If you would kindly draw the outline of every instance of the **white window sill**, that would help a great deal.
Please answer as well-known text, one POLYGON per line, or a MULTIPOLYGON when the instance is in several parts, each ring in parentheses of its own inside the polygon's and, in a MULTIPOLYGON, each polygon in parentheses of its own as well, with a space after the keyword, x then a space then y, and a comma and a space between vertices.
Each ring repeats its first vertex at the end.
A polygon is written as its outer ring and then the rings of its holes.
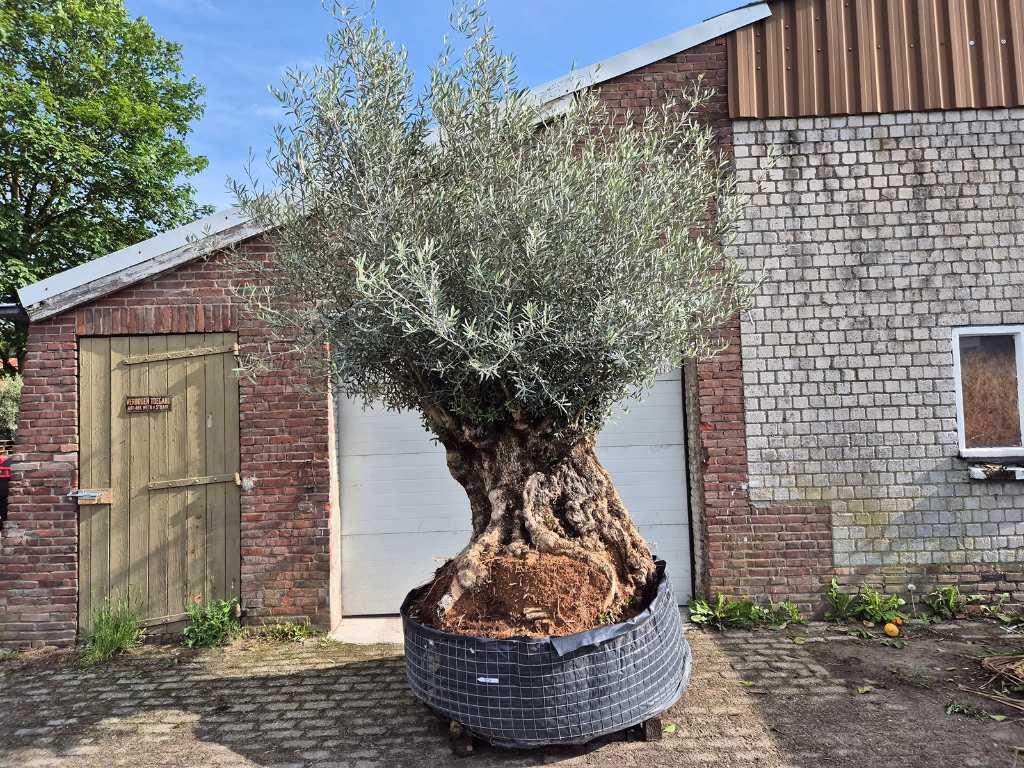
POLYGON ((1024 448, 1018 447, 1008 448, 959 448, 959 457, 967 461, 989 463, 1004 463, 1008 462, 1017 463, 1024 463, 1024 448))

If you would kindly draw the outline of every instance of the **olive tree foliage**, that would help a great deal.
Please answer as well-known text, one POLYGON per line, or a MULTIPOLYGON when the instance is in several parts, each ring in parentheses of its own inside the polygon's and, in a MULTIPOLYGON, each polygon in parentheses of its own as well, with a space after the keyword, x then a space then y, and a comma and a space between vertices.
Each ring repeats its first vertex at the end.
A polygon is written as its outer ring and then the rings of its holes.
POLYGON ((371 19, 336 5, 337 30, 331 35, 325 63, 308 71, 291 71, 275 94, 290 115, 267 159, 276 181, 272 190, 253 182, 234 184, 241 208, 272 230, 277 252, 272 261, 243 264, 254 278, 243 292, 251 311, 292 342, 292 348, 344 392, 397 409, 419 409, 428 427, 454 423, 481 432, 513 425, 577 439, 599 431, 615 404, 648 388, 659 370, 717 352, 713 330, 745 307, 749 295, 738 264, 725 252, 741 206, 727 163, 716 151, 713 132, 701 115, 711 93, 697 84, 681 101, 617 121, 594 91, 580 92, 563 113, 546 119, 542 106, 517 83, 514 59, 495 50, 494 34, 479 6, 456 10, 452 28, 466 43, 459 54, 448 41, 419 94, 405 54, 371 19))

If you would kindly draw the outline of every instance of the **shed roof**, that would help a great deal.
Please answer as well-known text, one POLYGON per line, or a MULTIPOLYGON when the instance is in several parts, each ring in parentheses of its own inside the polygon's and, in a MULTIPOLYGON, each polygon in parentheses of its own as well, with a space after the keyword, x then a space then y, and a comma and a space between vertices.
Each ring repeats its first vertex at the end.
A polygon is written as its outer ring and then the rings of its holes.
MULTIPOLYGON (((30 319, 36 321, 50 317, 259 234, 265 229, 248 221, 238 208, 229 208, 19 289, 18 296, 30 319)), ((589 88, 719 37, 763 19, 771 14, 767 1, 754 2, 565 75, 530 90, 541 105, 545 117, 556 115, 565 109, 573 93, 589 88)))

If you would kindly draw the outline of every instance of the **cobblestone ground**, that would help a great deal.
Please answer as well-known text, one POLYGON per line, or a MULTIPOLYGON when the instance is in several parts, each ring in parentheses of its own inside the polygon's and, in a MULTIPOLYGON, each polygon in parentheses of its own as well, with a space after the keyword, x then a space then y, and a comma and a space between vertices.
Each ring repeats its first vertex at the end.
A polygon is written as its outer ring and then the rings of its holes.
MULTIPOLYGON (((86 671, 67 661, 0 664, 0 765, 36 768, 55 766, 245 766, 311 768, 390 768, 394 766, 521 766, 555 764, 570 766, 757 766, 767 768, 813 765, 869 765, 875 752, 846 742, 841 734, 856 730, 858 681, 841 677, 816 658, 815 643, 826 635, 813 629, 807 643, 786 634, 731 634, 689 633, 696 661, 690 689, 664 719, 677 727, 659 743, 616 738, 582 748, 508 752, 486 749, 463 761, 450 754, 442 725, 408 694, 399 650, 392 647, 360 648, 319 641, 296 644, 245 643, 228 649, 197 653, 166 647, 148 647, 123 660, 86 671), (822 716, 802 723, 794 714, 809 704, 822 716)), ((908 711, 899 701, 880 699, 869 708, 872 717, 903 719, 908 711)), ((916 762, 902 757, 900 765, 953 765, 942 761, 916 762)), ((1004 763, 959 761, 956 765, 999 765, 1004 763)), ((943 701, 932 702, 941 719, 943 701)))

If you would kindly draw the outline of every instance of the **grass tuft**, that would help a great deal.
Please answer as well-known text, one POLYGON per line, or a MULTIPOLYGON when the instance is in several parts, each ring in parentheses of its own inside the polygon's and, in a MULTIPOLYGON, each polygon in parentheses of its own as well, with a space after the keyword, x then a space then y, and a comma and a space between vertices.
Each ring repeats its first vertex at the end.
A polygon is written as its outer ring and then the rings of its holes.
POLYGON ((144 636, 141 620, 136 607, 127 595, 120 598, 106 600, 92 613, 92 629, 79 660, 87 666, 105 662, 118 655, 139 645, 144 636))
POLYGON ((280 622, 252 628, 249 632, 250 636, 276 642, 297 642, 321 635, 321 631, 315 628, 307 620, 301 623, 291 622, 280 622))

